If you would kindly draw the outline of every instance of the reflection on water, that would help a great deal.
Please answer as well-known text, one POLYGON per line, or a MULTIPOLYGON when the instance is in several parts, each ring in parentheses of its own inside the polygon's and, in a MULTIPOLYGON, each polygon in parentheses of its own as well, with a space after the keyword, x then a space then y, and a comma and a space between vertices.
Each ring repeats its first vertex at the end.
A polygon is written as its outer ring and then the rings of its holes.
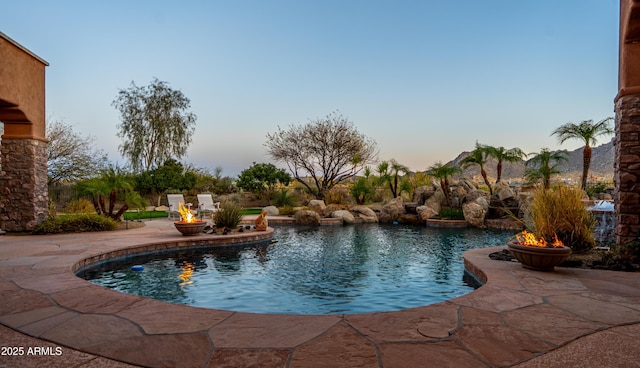
POLYGON ((464 294, 472 290, 463 280, 464 269, 461 254, 468 249, 506 244, 512 233, 472 229, 458 229, 452 230, 405 226, 359 225, 355 226, 302 228, 292 227, 280 227, 276 229, 275 242, 243 247, 210 248, 203 251, 188 251, 130 259, 125 262, 105 264, 101 269, 86 271, 83 276, 95 283, 129 293, 171 302, 211 308, 267 313, 318 314, 355 313, 396 310, 435 303, 464 294), (133 264, 145 264, 144 272, 136 272, 129 270, 133 264))

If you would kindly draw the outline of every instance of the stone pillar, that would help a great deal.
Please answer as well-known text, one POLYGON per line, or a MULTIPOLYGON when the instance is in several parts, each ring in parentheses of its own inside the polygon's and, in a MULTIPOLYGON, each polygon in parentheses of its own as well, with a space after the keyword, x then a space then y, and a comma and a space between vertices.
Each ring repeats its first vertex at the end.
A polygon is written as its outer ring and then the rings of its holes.
POLYGON ((615 147, 614 182, 615 180, 614 200, 617 225, 615 230, 616 244, 624 245, 640 239, 640 89, 640 0, 620 0, 620 32, 619 55, 619 72, 618 79, 619 91, 615 101, 616 122, 614 143, 615 147))
POLYGON ((32 231, 36 225, 46 219, 48 210, 47 173, 47 154, 46 149, 47 143, 36 139, 8 139, 4 138, 0 147, 2 159, 0 177, 0 221, 2 225, 2 230, 9 231, 32 231))

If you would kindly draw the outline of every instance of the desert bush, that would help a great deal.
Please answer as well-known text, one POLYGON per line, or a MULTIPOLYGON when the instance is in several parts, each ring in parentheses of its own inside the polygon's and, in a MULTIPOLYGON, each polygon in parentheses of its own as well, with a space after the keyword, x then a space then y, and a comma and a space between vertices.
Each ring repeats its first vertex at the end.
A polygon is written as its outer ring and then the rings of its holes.
POLYGON ((288 189, 281 189, 278 191, 274 192, 273 197, 273 204, 277 207, 288 207, 286 206, 293 207, 296 203, 296 199, 293 195, 288 192, 288 189))
POLYGON ((534 192, 532 200, 528 210, 532 223, 532 231, 539 237, 543 237, 549 241, 553 240, 555 235, 567 246, 577 253, 587 251, 595 246, 595 240, 593 234, 596 220, 582 201, 582 191, 578 188, 562 186, 549 189, 539 188, 534 192))
POLYGON ((108 217, 95 214, 78 214, 61 217, 49 218, 35 227, 32 234, 46 234, 69 233, 116 230, 118 222, 108 217))
POLYGON ((95 213, 95 209, 93 205, 89 200, 82 198, 76 199, 70 201, 65 208, 65 212, 71 214, 84 214, 95 213))
POLYGON ((233 229, 238 226, 242 218, 241 207, 235 202, 230 201, 221 203, 220 210, 213 213, 213 220, 217 228, 222 228, 224 227, 233 229))
POLYGON ((335 204, 344 205, 349 203, 348 199, 350 195, 345 189, 339 188, 334 187, 334 188, 330 190, 325 192, 324 196, 324 200, 326 204, 335 204))
POLYGON ((279 211, 280 215, 286 216, 290 216, 294 215, 296 211, 295 211, 294 207, 290 206, 285 206, 283 207, 279 207, 279 211))

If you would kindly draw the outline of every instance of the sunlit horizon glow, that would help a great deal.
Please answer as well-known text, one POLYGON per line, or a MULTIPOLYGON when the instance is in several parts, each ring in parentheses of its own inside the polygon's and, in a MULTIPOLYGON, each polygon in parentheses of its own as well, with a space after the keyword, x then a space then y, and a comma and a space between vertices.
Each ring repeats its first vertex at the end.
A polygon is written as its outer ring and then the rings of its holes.
POLYGON ((46 70, 46 109, 49 120, 63 120, 81 134, 96 137, 96 148, 104 150, 113 162, 125 163, 118 151, 118 112, 111 104, 120 89, 150 83, 155 76, 191 99, 191 110, 197 117, 195 136, 183 162, 209 169, 221 166, 224 175, 235 176, 254 162, 272 162, 264 145, 267 134, 291 124, 305 123, 337 111, 354 123, 359 132, 377 141, 381 160, 393 159, 419 172, 439 161, 446 162, 474 148, 475 142, 538 153, 542 148, 574 150, 582 145, 576 140, 560 145, 550 132, 566 122, 598 121, 614 114, 613 100, 617 92, 619 2, 615 0, 440 1, 297 1, 291 0, 223 2, 213 1, 118 1, 104 2, 24 0, 4 4, 1 31, 51 64, 46 70))

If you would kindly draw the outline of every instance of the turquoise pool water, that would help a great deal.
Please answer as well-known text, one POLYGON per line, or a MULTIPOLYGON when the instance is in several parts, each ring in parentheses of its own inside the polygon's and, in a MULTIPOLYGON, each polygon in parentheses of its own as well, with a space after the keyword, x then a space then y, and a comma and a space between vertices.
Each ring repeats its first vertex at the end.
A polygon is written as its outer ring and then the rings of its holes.
POLYGON ((453 230, 397 225, 358 225, 314 228, 276 227, 274 242, 246 246, 222 247, 147 255, 105 263, 78 274, 94 283, 120 291, 168 302, 208 308, 248 312, 281 314, 332 314, 392 311, 436 303, 465 294, 474 289, 464 277, 464 268, 461 254, 468 249, 504 245, 514 233, 475 229, 457 229, 453 230), (132 266, 144 266, 143 271, 133 271, 132 266))

